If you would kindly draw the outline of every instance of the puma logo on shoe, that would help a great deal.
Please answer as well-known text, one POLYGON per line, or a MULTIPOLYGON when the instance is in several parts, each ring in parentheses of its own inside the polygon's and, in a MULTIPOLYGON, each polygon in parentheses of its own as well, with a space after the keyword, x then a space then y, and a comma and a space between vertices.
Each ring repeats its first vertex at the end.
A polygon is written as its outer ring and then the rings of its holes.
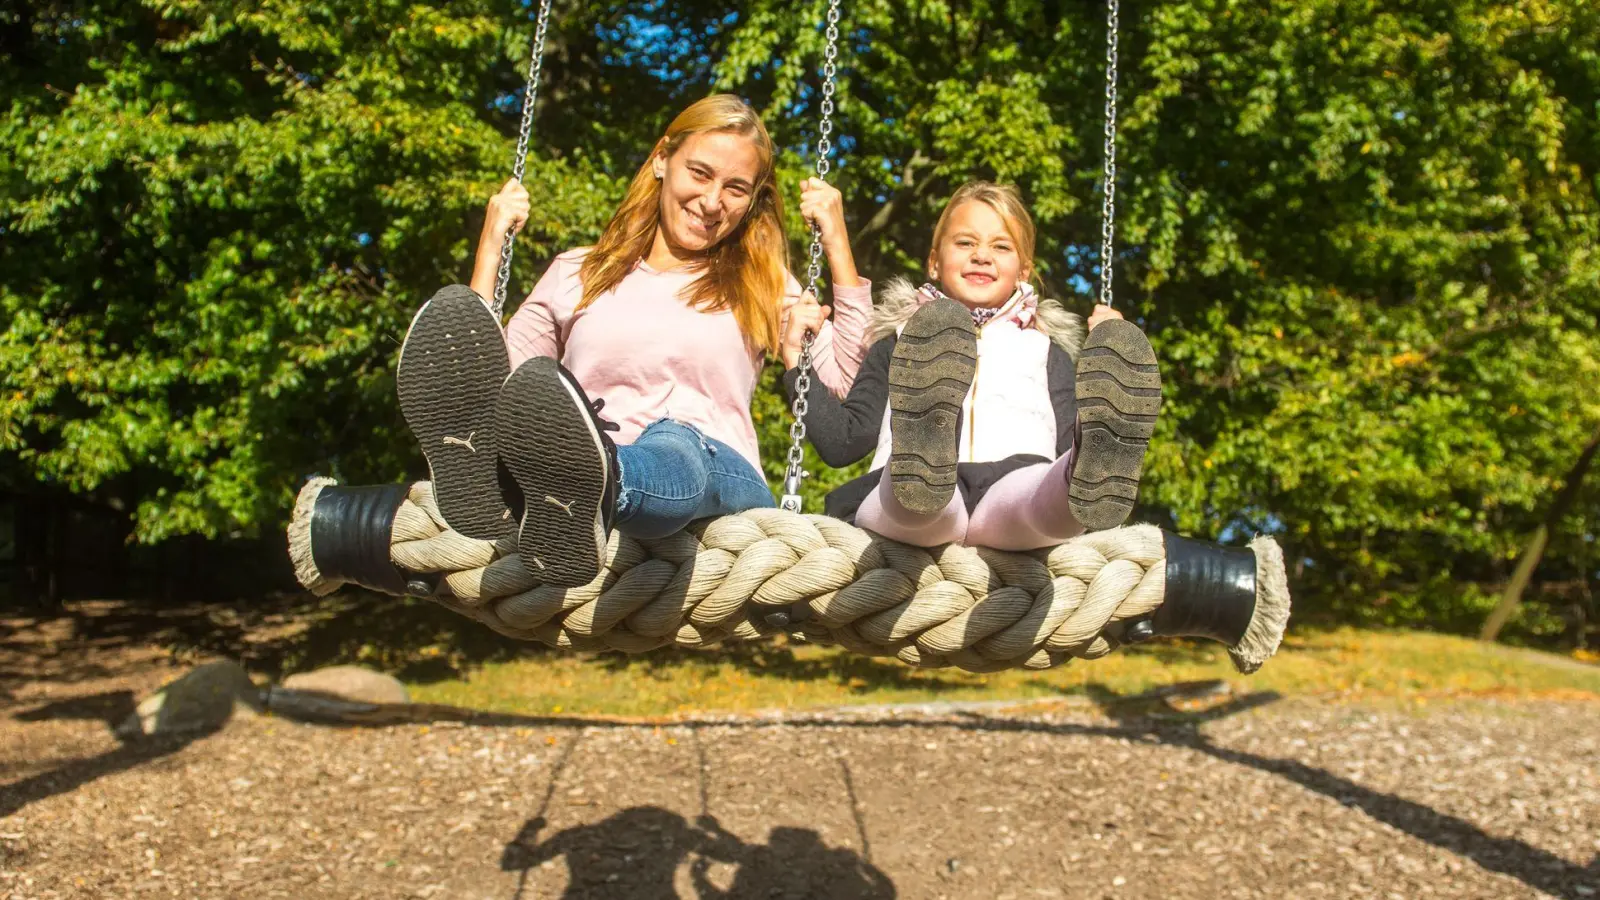
POLYGON ((516 549, 524 568, 535 580, 549 586, 570 589, 589 584, 604 570, 608 533, 606 521, 615 504, 615 448, 605 433, 608 429, 577 381, 550 356, 535 356, 522 363, 506 378, 494 403, 493 429, 483 431, 484 455, 496 453, 509 480, 514 517, 519 520, 516 549))
POLYGON ((479 296, 466 285, 451 285, 440 290, 418 311, 404 337, 395 377, 401 414, 427 459, 428 473, 440 517, 453 530, 473 540, 496 541, 513 536, 498 475, 494 432, 492 426, 494 401, 512 367, 498 320, 479 296))

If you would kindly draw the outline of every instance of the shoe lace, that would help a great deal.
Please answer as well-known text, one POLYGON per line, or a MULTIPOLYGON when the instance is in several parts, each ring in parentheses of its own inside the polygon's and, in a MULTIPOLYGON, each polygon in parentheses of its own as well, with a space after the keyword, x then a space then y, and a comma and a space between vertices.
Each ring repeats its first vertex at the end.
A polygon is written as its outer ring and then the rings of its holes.
POLYGON ((620 432, 621 428, 619 424, 603 417, 600 414, 604 407, 606 402, 604 398, 601 398, 590 401, 591 413, 598 424, 601 430, 611 432, 620 432))

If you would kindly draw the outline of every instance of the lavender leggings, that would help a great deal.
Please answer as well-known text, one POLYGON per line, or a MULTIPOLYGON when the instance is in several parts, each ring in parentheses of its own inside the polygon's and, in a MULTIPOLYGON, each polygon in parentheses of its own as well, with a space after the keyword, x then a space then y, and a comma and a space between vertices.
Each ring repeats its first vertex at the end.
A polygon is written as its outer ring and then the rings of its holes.
POLYGON ((958 490, 949 505, 929 516, 908 511, 894 498, 891 480, 886 473, 875 490, 865 498, 856 514, 855 524, 894 540, 925 547, 954 542, 1003 550, 1027 550, 1050 546, 1082 533, 1084 528, 1070 515, 1068 489, 1076 447, 1053 462, 1032 465, 1005 475, 987 491, 969 517, 964 499, 958 490))

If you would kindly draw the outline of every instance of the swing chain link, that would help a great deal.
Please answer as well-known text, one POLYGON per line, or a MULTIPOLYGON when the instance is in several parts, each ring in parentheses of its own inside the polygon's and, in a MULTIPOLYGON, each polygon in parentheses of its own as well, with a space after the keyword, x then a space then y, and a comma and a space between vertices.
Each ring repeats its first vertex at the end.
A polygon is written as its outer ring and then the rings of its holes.
MULTIPOLYGON (((806 435, 805 418, 808 412, 808 395, 811 383, 811 353, 814 336, 809 330, 803 335, 790 428, 791 444, 788 453, 784 489, 780 504, 781 509, 798 513, 802 511, 800 491, 805 476, 803 445, 806 435)), ((836 87, 840 9, 840 0, 830 0, 828 8, 819 131, 815 169, 817 177, 825 181, 831 169, 831 161, 834 102, 836 87)), ((821 275, 823 250, 820 229, 812 223, 805 287, 820 301, 822 293, 821 275)))
POLYGON ((1113 306, 1113 243, 1115 224, 1117 105, 1119 0, 1107 0, 1106 72, 1104 139, 1104 199, 1103 204, 1100 291, 1099 303, 1108 307, 1113 306))
MULTIPOLYGON (((533 43, 515 157, 513 178, 519 183, 523 181, 535 105, 542 72, 542 61, 550 14, 551 0, 541 0, 533 43)), ((492 310, 497 320, 502 317, 510 275, 516 229, 507 230, 501 249, 492 305, 492 310)))

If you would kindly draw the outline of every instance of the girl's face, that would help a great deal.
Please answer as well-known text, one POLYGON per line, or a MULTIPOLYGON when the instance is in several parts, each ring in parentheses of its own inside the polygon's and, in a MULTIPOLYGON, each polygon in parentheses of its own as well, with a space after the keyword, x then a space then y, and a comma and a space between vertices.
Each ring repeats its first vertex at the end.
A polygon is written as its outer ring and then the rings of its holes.
POLYGON ((660 222, 663 234, 672 248, 692 254, 708 251, 735 231, 751 206, 761 167, 759 148, 751 138, 731 132, 702 132, 688 137, 670 157, 658 153, 653 162, 655 174, 663 182, 660 197, 660 222))
POLYGON ((947 295, 972 308, 1001 306, 1012 296, 1022 275, 1022 263, 1006 220, 986 202, 968 200, 951 211, 944 234, 930 255, 929 274, 947 295))

